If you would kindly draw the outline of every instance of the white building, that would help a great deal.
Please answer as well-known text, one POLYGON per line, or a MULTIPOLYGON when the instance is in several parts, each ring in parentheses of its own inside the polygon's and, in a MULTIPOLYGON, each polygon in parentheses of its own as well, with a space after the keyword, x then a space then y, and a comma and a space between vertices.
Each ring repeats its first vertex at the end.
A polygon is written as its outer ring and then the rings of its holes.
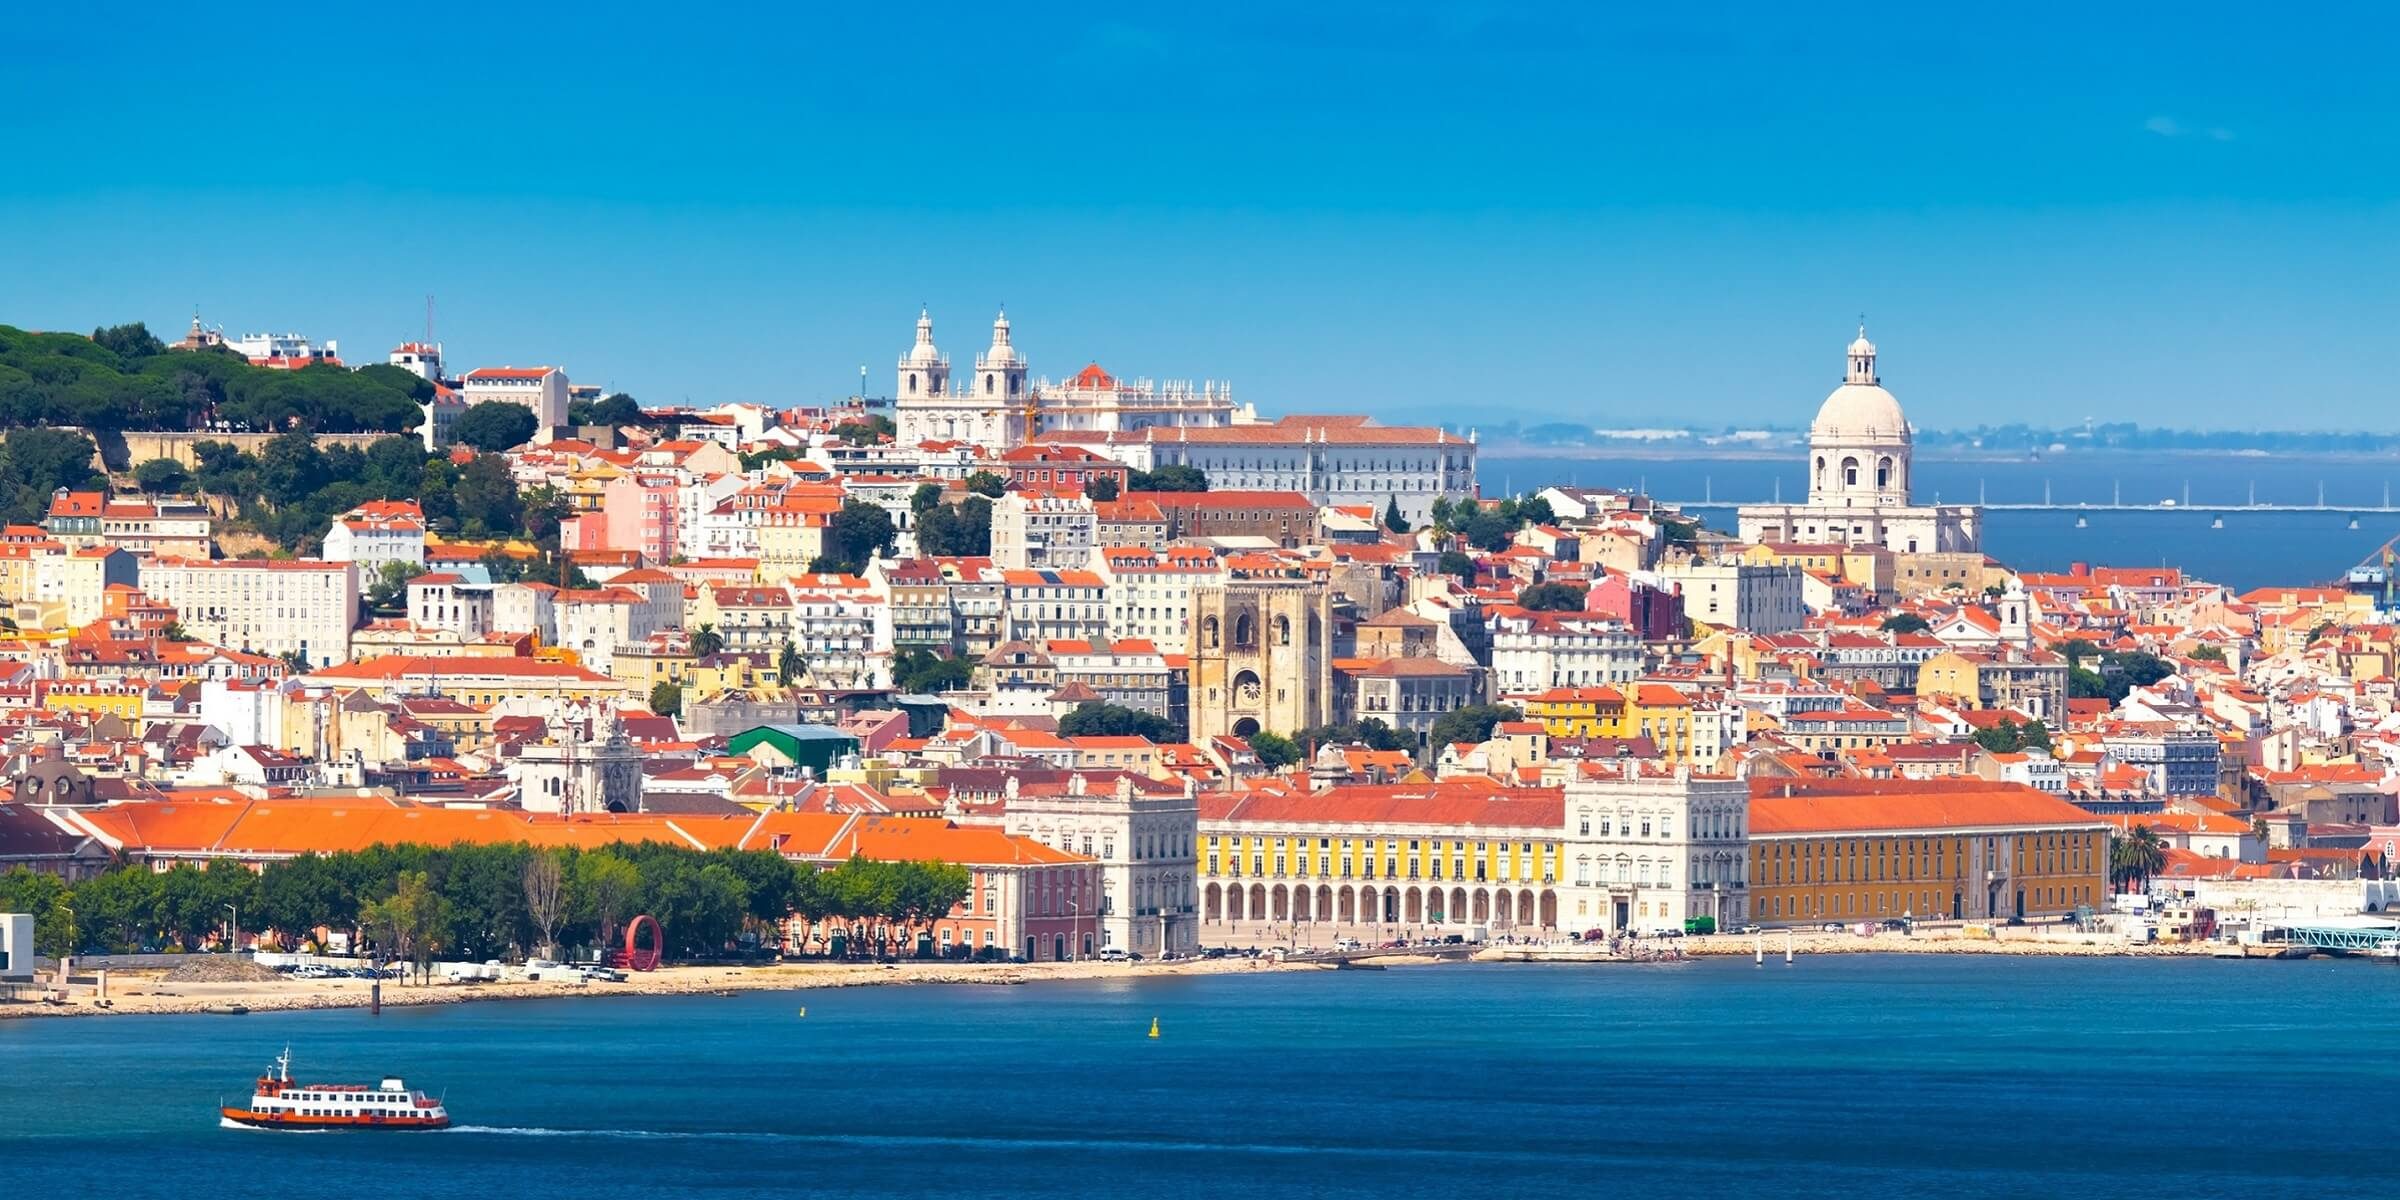
POLYGON ((394 348, 387 357, 387 363, 416 375, 430 382, 439 383, 443 381, 442 350, 440 343, 409 342, 394 348))
POLYGON ((1490 617, 1492 685, 1498 692, 1514 694, 1538 693, 1553 688, 1624 684, 1639 679, 1645 667, 1645 650, 1639 637, 1629 626, 1612 618, 1581 613, 1520 611, 1490 617))
POLYGON ((1688 767, 1665 768, 1632 760, 1586 763, 1565 785, 1567 847, 1565 851, 1568 911, 1561 915, 1562 928, 1647 932, 1683 929, 1687 918, 1713 918, 1720 928, 1747 919, 1748 785, 1741 779, 1693 774, 1688 767))
POLYGON ((230 648, 280 656, 298 655, 314 668, 346 662, 359 608, 359 576, 356 564, 308 560, 208 560, 165 558, 153 561, 142 573, 141 585, 149 595, 176 608, 179 621, 191 637, 230 648))
POLYGON ((1005 569, 1082 569, 1091 565, 1096 537, 1096 515, 1093 501, 1080 492, 1022 491, 1011 490, 993 502, 990 530, 990 556, 994 564, 1005 569))
POLYGON ((1114 431, 1060 430, 1040 433, 1038 442, 1078 445, 1142 471, 1175 464, 1197 468, 1207 476, 1212 490, 1300 492, 1316 505, 1369 506, 1379 512, 1394 500, 1408 521, 1424 523, 1436 498, 1465 499, 1476 495, 1476 445, 1474 435, 1460 436, 1438 427, 1382 426, 1363 416, 1287 416, 1276 422, 1207 427, 1156 426, 1114 431))
POLYGON ((223 345, 248 359, 255 365, 295 367, 324 362, 338 363, 338 343, 331 339, 319 347, 297 333, 259 333, 221 340, 223 345))
POLYGON ((1088 787, 1082 774, 1071 775, 1065 788, 1020 789, 1014 776, 1009 779, 1002 823, 1005 831, 1098 859, 1102 874, 1099 947, 1121 947, 1154 959, 1163 950, 1186 954, 1197 947, 1197 864, 1198 801, 1188 779, 1180 792, 1137 788, 1130 777, 1120 775, 1114 787, 1088 787))
POLYGON ((554 431, 566 424, 569 404, 569 381, 562 369, 549 366, 524 368, 506 367, 477 369, 468 373, 462 382, 465 401, 470 406, 484 403, 503 402, 522 405, 534 413, 537 423, 534 441, 545 444, 552 439, 554 431))
POLYGON ((897 443, 904 447, 926 442, 969 442, 1000 451, 1021 444, 1035 431, 1118 432, 1164 428, 1213 428, 1256 419, 1254 411, 1234 404, 1228 384, 1118 379, 1095 363, 1062 382, 1029 380, 1027 358, 1012 345, 1010 324, 1004 312, 994 322, 991 346, 977 357, 970 377, 954 381, 949 361, 934 345, 930 313, 920 312, 914 345, 898 360, 895 396, 897 443))
POLYGON ((529 812, 564 814, 635 811, 640 805, 643 775, 641 751, 626 738, 609 703, 583 704, 578 702, 547 718, 549 733, 541 741, 524 743, 504 771, 517 784, 519 804, 529 812))
POLYGON ((1211 550, 1190 547, 1155 550, 1141 547, 1103 547, 1094 557, 1094 572, 1102 579, 1106 601, 1106 629, 1109 640, 1137 639, 1153 643, 1163 654, 1180 655, 1188 652, 1195 588, 1223 585, 1228 577, 1223 560, 1211 550))
POLYGON ((411 578, 406 587, 408 619, 414 626, 449 631, 464 640, 477 640, 495 629, 494 589, 478 567, 474 580, 459 572, 432 572, 411 578))
POLYGON ((972 378, 953 386, 949 359, 936 348, 929 311, 920 311, 912 347, 898 359, 894 398, 896 441, 904 446, 926 441, 969 442, 1001 451, 1024 440, 1027 410, 1031 402, 1026 362, 1010 343, 1010 327, 1004 312, 994 321, 992 346, 977 357, 972 378))
POLYGON ((1750 543, 1789 542, 1881 545, 1897 553, 1975 552, 1980 546, 1980 509, 1970 505, 1915 505, 1911 503, 1912 432, 1896 399, 1880 385, 1874 344, 1867 340, 1862 326, 1847 352, 1846 380, 1825 399, 1810 429, 1809 498, 1803 505, 1746 505, 1739 510, 1739 537, 1750 543))
POLYGON ((358 563, 362 578, 372 578, 387 562, 397 562, 422 568, 425 564, 426 525, 420 505, 414 500, 367 502, 335 518, 324 540, 323 555, 327 561, 358 563))
POLYGON ((1802 568, 1791 565, 1764 565, 1733 562, 1688 562, 1666 564, 1659 572, 1680 590, 1684 616, 1694 623, 1771 634, 1799 628, 1806 622, 1802 568))

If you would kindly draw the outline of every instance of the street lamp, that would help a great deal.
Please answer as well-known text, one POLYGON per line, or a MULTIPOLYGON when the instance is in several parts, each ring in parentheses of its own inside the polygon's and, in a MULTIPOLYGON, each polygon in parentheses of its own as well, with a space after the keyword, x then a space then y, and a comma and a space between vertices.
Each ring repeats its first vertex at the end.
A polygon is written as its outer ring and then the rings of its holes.
POLYGON ((1071 924, 1069 954, 1069 961, 1079 960, 1080 920, 1080 907, 1076 898, 1070 896, 1067 902, 1070 908, 1071 924))
POLYGON ((61 903, 58 908, 66 913, 68 920, 67 942, 64 954, 60 956, 62 960, 73 956, 78 948, 78 944, 75 934, 76 917, 75 910, 70 906, 61 903))
POLYGON ((240 953, 239 936, 240 931, 238 903, 227 903, 220 906, 231 913, 231 931, 229 935, 229 951, 235 953, 240 953))

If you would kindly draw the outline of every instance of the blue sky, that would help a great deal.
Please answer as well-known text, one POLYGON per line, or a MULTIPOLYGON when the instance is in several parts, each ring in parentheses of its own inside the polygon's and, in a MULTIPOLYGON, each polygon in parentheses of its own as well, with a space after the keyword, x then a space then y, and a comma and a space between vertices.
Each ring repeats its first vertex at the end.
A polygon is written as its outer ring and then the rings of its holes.
POLYGON ((1883 346, 1885 378, 1922 426, 2096 418, 2228 427, 2394 429, 2400 322, 2400 18, 2364 5, 2281 19, 2254 6, 2138 11, 2010 6, 1930 17, 1918 6, 1295 6, 1037 6, 924 4, 820 7, 410 5, 367 15, 290 9, 283 29, 187 6, 116 6, 105 28, 68 6, 18 14, 0 54, 0 91, 15 136, 0 175, 0 322, 57 329, 139 318, 170 331, 189 319, 339 338, 354 363, 420 331, 428 292, 455 366, 547 362, 647 400, 814 402, 887 381, 921 302, 955 361, 970 359, 1003 302, 1038 373, 1066 375, 1093 358, 1124 374, 1226 378, 1268 410, 1363 409, 1393 418, 1802 423, 1834 382, 1856 313, 1883 346))

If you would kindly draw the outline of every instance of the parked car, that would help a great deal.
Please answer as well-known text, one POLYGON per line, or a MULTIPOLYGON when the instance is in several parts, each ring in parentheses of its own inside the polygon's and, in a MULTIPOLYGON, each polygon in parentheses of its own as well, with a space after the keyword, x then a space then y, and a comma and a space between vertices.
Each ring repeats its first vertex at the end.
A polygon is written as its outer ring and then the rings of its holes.
POLYGON ((1121 947, 1101 947, 1096 956, 1100 961, 1109 962, 1121 962, 1128 961, 1131 957, 1127 951, 1121 947))
POLYGON ((1822 931, 1829 932, 1843 932, 1847 927, 1839 922, 1825 922, 1820 927, 1822 931))
POLYGON ((1758 934, 1763 932, 1763 927, 1755 923, 1745 923, 1735 927, 1734 932, 1738 934, 1758 934))

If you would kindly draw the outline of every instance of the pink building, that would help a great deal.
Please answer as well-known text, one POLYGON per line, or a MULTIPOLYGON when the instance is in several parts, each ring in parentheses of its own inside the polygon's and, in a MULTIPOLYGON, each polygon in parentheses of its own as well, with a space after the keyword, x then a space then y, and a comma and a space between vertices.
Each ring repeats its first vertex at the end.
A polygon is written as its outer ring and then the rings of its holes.
POLYGON ((679 481, 673 474, 631 472, 610 481, 604 490, 607 548, 639 551, 648 562, 663 563, 675 556, 677 546, 679 481))
POLYGON ((1621 573, 1612 573, 1592 584, 1587 593, 1585 611, 1614 618, 1628 625, 1645 641, 1672 640, 1680 634, 1681 600, 1674 592, 1621 573))

